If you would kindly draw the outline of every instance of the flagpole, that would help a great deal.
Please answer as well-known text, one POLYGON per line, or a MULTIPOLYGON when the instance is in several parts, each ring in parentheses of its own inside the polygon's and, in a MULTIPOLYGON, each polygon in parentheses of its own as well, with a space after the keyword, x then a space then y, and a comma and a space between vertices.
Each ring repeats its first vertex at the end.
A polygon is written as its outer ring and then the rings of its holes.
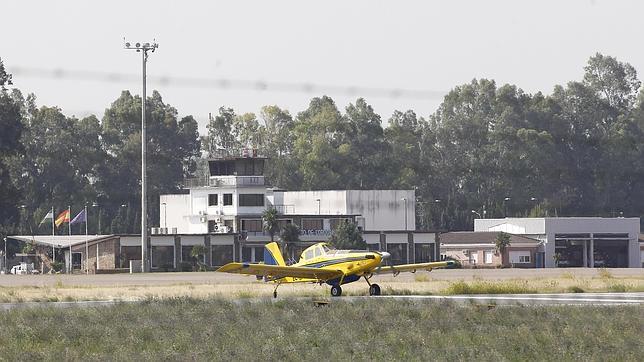
POLYGON ((84 209, 85 215, 85 237, 85 262, 86 274, 89 274, 88 257, 88 221, 87 206, 86 204, 84 209))
POLYGON ((70 236, 69 241, 69 272, 71 275, 73 269, 72 264, 72 251, 71 232, 71 206, 68 206, 68 235, 70 236))
MULTIPOLYGON (((52 236, 55 236, 55 231, 54 212, 54 208, 52 205, 51 212, 51 216, 52 232, 52 236)), ((53 264, 55 261, 55 246, 53 238, 52 239, 52 267, 53 269, 53 264)))

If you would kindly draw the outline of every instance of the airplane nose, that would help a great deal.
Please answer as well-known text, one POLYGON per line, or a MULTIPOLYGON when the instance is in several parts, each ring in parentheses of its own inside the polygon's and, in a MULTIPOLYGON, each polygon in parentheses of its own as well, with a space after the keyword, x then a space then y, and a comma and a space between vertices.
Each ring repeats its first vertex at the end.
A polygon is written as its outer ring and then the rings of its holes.
POLYGON ((381 252, 382 258, 384 260, 389 258, 390 257, 390 253, 386 252, 381 252))

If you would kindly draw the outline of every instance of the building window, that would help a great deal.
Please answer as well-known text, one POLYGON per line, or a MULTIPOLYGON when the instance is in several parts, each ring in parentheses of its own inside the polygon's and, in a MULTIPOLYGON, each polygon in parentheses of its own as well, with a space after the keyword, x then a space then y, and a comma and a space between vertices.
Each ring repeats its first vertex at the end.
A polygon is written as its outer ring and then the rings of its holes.
POLYGON ((218 194, 209 194, 208 197, 208 205, 210 206, 214 206, 218 205, 218 194))
POLYGON ((131 260, 140 261, 141 259, 141 246, 121 246, 121 268, 129 268, 131 260))
POLYGON ((336 219, 330 219, 330 224, 331 230, 335 230, 337 227, 343 223, 347 223, 351 220, 347 218, 338 218, 336 219))
MULTIPOLYGON (((181 261, 183 262, 196 263, 197 259, 191 255, 194 246, 182 245, 181 248, 181 261)), ((207 255, 203 254, 201 260, 203 262, 205 262, 205 256, 207 255)))
POLYGON ((484 263, 487 264, 492 264, 493 262, 493 256, 494 252, 492 251, 485 251, 484 254, 484 263))
POLYGON ((398 244, 387 244, 387 252, 389 252, 391 256, 389 260, 390 265, 394 265, 405 264, 407 263, 407 244, 402 243, 398 244))
POLYGON ((279 230, 281 230, 287 225, 292 223, 292 220, 290 219, 280 219, 279 221, 278 219, 278 224, 279 230))
POLYGON ((420 243, 414 245, 415 251, 415 262, 418 263, 429 262, 433 261, 433 245, 435 244, 428 244, 420 243))
POLYGON ((248 220, 242 219, 241 222, 241 229, 242 231, 251 232, 262 232, 263 230, 262 220, 260 219, 248 220))
POLYGON ((215 220, 209 220, 208 223, 208 231, 209 233, 213 233, 218 231, 218 226, 215 220))
POLYGON ((211 266, 222 266, 228 263, 233 261, 233 245, 211 245, 211 266))
POLYGON ((264 194, 239 194, 239 206, 264 206, 264 194))
POLYGON ((478 262, 478 252, 476 251, 471 251, 469 255, 469 263, 473 265, 476 265, 478 262))
POLYGON ((174 268, 174 246, 151 246, 151 254, 152 268, 170 269, 174 268))
POLYGON ((510 263, 517 264, 524 264, 531 263, 531 255, 530 251, 509 251, 509 258, 510 263))
POLYGON ((232 198, 232 194, 230 193, 226 194, 223 194, 223 205, 225 206, 229 206, 233 205, 232 198))
POLYGON ((321 219, 302 219, 302 230, 323 230, 323 220, 321 219))

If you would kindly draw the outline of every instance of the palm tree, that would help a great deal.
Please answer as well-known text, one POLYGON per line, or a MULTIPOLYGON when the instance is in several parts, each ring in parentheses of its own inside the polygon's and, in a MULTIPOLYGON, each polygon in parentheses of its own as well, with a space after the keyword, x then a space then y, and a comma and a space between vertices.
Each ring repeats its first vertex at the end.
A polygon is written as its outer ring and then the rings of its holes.
POLYGON ((505 266, 504 258, 505 252, 508 246, 510 246, 510 240, 511 238, 510 234, 508 234, 503 232, 499 232, 496 237, 495 242, 495 246, 498 254, 499 252, 501 256, 501 264, 505 266))
POLYGON ((299 227, 292 223, 287 223, 282 229, 280 235, 282 242, 281 248, 284 255, 289 256, 287 257, 291 258, 295 257, 288 251, 288 246, 292 244, 300 241, 299 237, 300 231, 299 227))
POLYGON ((263 226, 264 231, 269 232, 271 242, 275 241, 274 240, 274 236, 279 230, 279 226, 277 216, 278 218, 278 213, 276 209, 272 207, 267 208, 262 214, 263 226))

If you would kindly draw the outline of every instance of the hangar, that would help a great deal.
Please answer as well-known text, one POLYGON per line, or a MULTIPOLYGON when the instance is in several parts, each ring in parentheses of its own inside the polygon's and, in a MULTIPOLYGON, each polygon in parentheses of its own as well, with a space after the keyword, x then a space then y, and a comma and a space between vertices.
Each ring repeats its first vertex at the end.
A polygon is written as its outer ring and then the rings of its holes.
POLYGON ((474 232, 504 232, 516 235, 520 235, 539 240, 543 242, 543 249, 536 254, 537 265, 542 259, 544 267, 610 267, 614 268, 641 267, 641 260, 639 242, 640 218, 563 217, 547 218, 540 218, 475 219, 474 226, 474 232))

